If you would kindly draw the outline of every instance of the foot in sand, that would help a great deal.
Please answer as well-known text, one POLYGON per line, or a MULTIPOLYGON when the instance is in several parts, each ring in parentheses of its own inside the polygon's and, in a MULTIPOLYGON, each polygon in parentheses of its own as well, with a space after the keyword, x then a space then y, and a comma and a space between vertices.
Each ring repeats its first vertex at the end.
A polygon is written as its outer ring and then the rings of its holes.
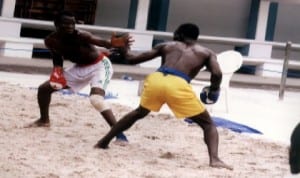
POLYGON ((123 140, 119 139, 116 139, 114 142, 114 144, 121 146, 125 146, 128 145, 128 141, 123 140))
POLYGON ((95 148, 108 149, 109 148, 107 143, 104 143, 103 140, 99 140, 101 141, 98 141, 96 145, 94 145, 94 149, 95 148))
POLYGON ((126 136, 122 133, 121 133, 117 135, 116 138, 118 141, 128 142, 128 140, 126 136))
POLYGON ((231 170, 233 170, 233 167, 230 166, 226 164, 222 161, 221 160, 217 160, 215 161, 211 161, 210 166, 216 168, 223 168, 231 170))
POLYGON ((51 122, 47 121, 46 122, 39 119, 40 120, 36 120, 36 121, 25 126, 24 127, 24 128, 28 128, 41 127, 50 127, 50 123, 51 122))
POLYGON ((121 133, 117 135, 116 138, 115 142, 114 143, 120 146, 126 146, 128 144, 128 140, 126 136, 122 133, 121 133))
MULTIPOLYGON (((117 136, 116 135, 116 139, 114 143, 117 145, 122 146, 126 146, 128 143, 128 141, 125 135, 121 134, 117 136), (121 135, 123 136, 120 136, 121 135)), ((109 148, 108 146, 109 142, 108 144, 104 139, 100 139, 102 140, 98 141, 96 145, 94 145, 94 148, 108 149, 109 148)))

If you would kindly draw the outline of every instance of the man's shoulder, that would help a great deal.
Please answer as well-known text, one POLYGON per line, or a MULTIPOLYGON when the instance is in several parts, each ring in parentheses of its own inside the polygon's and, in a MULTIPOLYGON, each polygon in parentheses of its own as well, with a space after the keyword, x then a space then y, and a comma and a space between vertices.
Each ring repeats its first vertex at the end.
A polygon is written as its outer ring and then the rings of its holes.
POLYGON ((83 41, 90 39, 93 35, 91 32, 83 30, 76 30, 75 34, 76 32, 76 35, 74 37, 80 40, 84 40, 83 41))
POLYGON ((213 53, 213 51, 207 47, 204 46, 198 43, 194 43, 196 44, 192 47, 194 47, 196 51, 208 53, 213 53))
POLYGON ((44 40, 47 41, 45 40, 50 40, 57 37, 57 33, 55 32, 54 32, 50 33, 50 34, 46 36, 44 40))
POLYGON ((45 45, 49 48, 49 47, 52 48, 54 47, 56 42, 58 38, 57 33, 55 32, 50 33, 48 36, 45 37, 44 41, 45 45))
POLYGON ((167 47, 170 46, 168 47, 172 46, 176 46, 177 44, 177 42, 175 41, 166 41, 164 42, 159 43, 155 46, 161 47, 165 46, 167 47))
POLYGON ((77 29, 76 29, 75 33, 79 36, 83 37, 92 35, 92 33, 88 31, 84 30, 79 29, 81 30, 77 29))

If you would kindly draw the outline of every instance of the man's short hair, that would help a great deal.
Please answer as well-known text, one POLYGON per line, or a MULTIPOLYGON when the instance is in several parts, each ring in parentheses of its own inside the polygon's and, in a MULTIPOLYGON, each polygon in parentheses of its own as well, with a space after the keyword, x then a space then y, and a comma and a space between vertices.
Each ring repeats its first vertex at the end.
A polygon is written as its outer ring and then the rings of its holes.
POLYGON ((58 13, 55 17, 54 21, 54 25, 57 26, 61 23, 61 20, 63 16, 74 17, 75 17, 74 13, 73 13, 70 11, 62 11, 58 13))
POLYGON ((176 31, 177 33, 182 35, 188 38, 194 39, 196 40, 198 38, 200 31, 198 26, 192 23, 184 23, 186 24, 181 24, 176 31))

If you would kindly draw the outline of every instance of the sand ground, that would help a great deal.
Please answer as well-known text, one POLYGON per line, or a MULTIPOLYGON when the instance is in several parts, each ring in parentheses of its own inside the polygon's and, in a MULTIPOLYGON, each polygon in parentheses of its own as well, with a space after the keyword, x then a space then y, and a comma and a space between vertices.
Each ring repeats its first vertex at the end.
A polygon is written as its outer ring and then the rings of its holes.
MULTIPOLYGON (((121 146, 111 142, 109 150, 94 149, 93 145, 110 129, 99 114, 91 106, 87 98, 79 95, 65 95, 58 93, 53 95, 50 107, 50 114, 52 124, 50 128, 24 128, 23 126, 33 121, 39 117, 39 112, 36 97, 37 92, 36 88, 41 81, 45 80, 48 76, 38 75, 29 75, 0 72, 0 131, 1 139, 0 144, 1 148, 0 155, 0 174, 2 178, 35 178, 78 177, 91 178, 95 177, 116 178, 197 178, 201 177, 264 178, 279 178, 289 176, 288 155, 289 137, 293 128, 299 121, 300 116, 299 105, 300 92, 294 91, 285 92, 285 97, 283 101, 278 100, 278 92, 274 90, 265 90, 249 88, 232 88, 230 92, 230 113, 224 113, 224 101, 222 97, 217 105, 210 111, 213 116, 220 116, 252 127, 263 132, 263 135, 244 134, 236 133, 224 128, 218 127, 220 137, 219 152, 221 158, 234 167, 233 171, 222 169, 216 169, 208 166, 208 159, 207 150, 203 140, 202 130, 197 127, 191 126, 181 120, 175 119, 166 106, 160 113, 152 113, 144 119, 138 122, 126 133, 130 141, 128 145, 121 146)), ((113 80, 109 88, 111 94, 117 96, 117 99, 108 99, 117 118, 119 118, 136 106, 138 102, 137 89, 138 81, 131 81, 113 80)), ((199 91, 200 86, 195 86, 195 91, 199 91)), ((88 92, 88 87, 81 92, 88 92)))

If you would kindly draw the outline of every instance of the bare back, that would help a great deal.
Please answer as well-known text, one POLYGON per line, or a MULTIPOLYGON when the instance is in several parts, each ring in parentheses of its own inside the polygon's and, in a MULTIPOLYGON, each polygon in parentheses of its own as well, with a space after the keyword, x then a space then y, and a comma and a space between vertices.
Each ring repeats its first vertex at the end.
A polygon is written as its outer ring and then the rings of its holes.
POLYGON ((162 49, 160 49, 162 56, 162 66, 163 66, 175 69, 182 72, 186 74, 191 78, 193 78, 197 75, 201 68, 205 66, 211 71, 214 72, 214 70, 218 71, 219 69, 218 63, 216 61, 216 57, 214 53, 210 50, 194 42, 195 43, 186 43, 174 41, 175 42, 170 42, 166 43, 160 47, 162 49))
POLYGON ((130 64, 136 64, 147 61, 151 60, 157 57, 162 57, 162 62, 161 66, 171 68, 181 72, 188 76, 192 79, 197 75, 201 68, 205 66, 211 73, 211 79, 210 77, 211 84, 211 88, 218 89, 221 81, 222 75, 219 65, 217 62, 215 53, 211 50, 200 45, 194 40, 188 41, 188 40, 184 42, 176 41, 161 43, 154 47, 152 50, 143 52, 139 54, 127 53, 126 58, 130 64))

